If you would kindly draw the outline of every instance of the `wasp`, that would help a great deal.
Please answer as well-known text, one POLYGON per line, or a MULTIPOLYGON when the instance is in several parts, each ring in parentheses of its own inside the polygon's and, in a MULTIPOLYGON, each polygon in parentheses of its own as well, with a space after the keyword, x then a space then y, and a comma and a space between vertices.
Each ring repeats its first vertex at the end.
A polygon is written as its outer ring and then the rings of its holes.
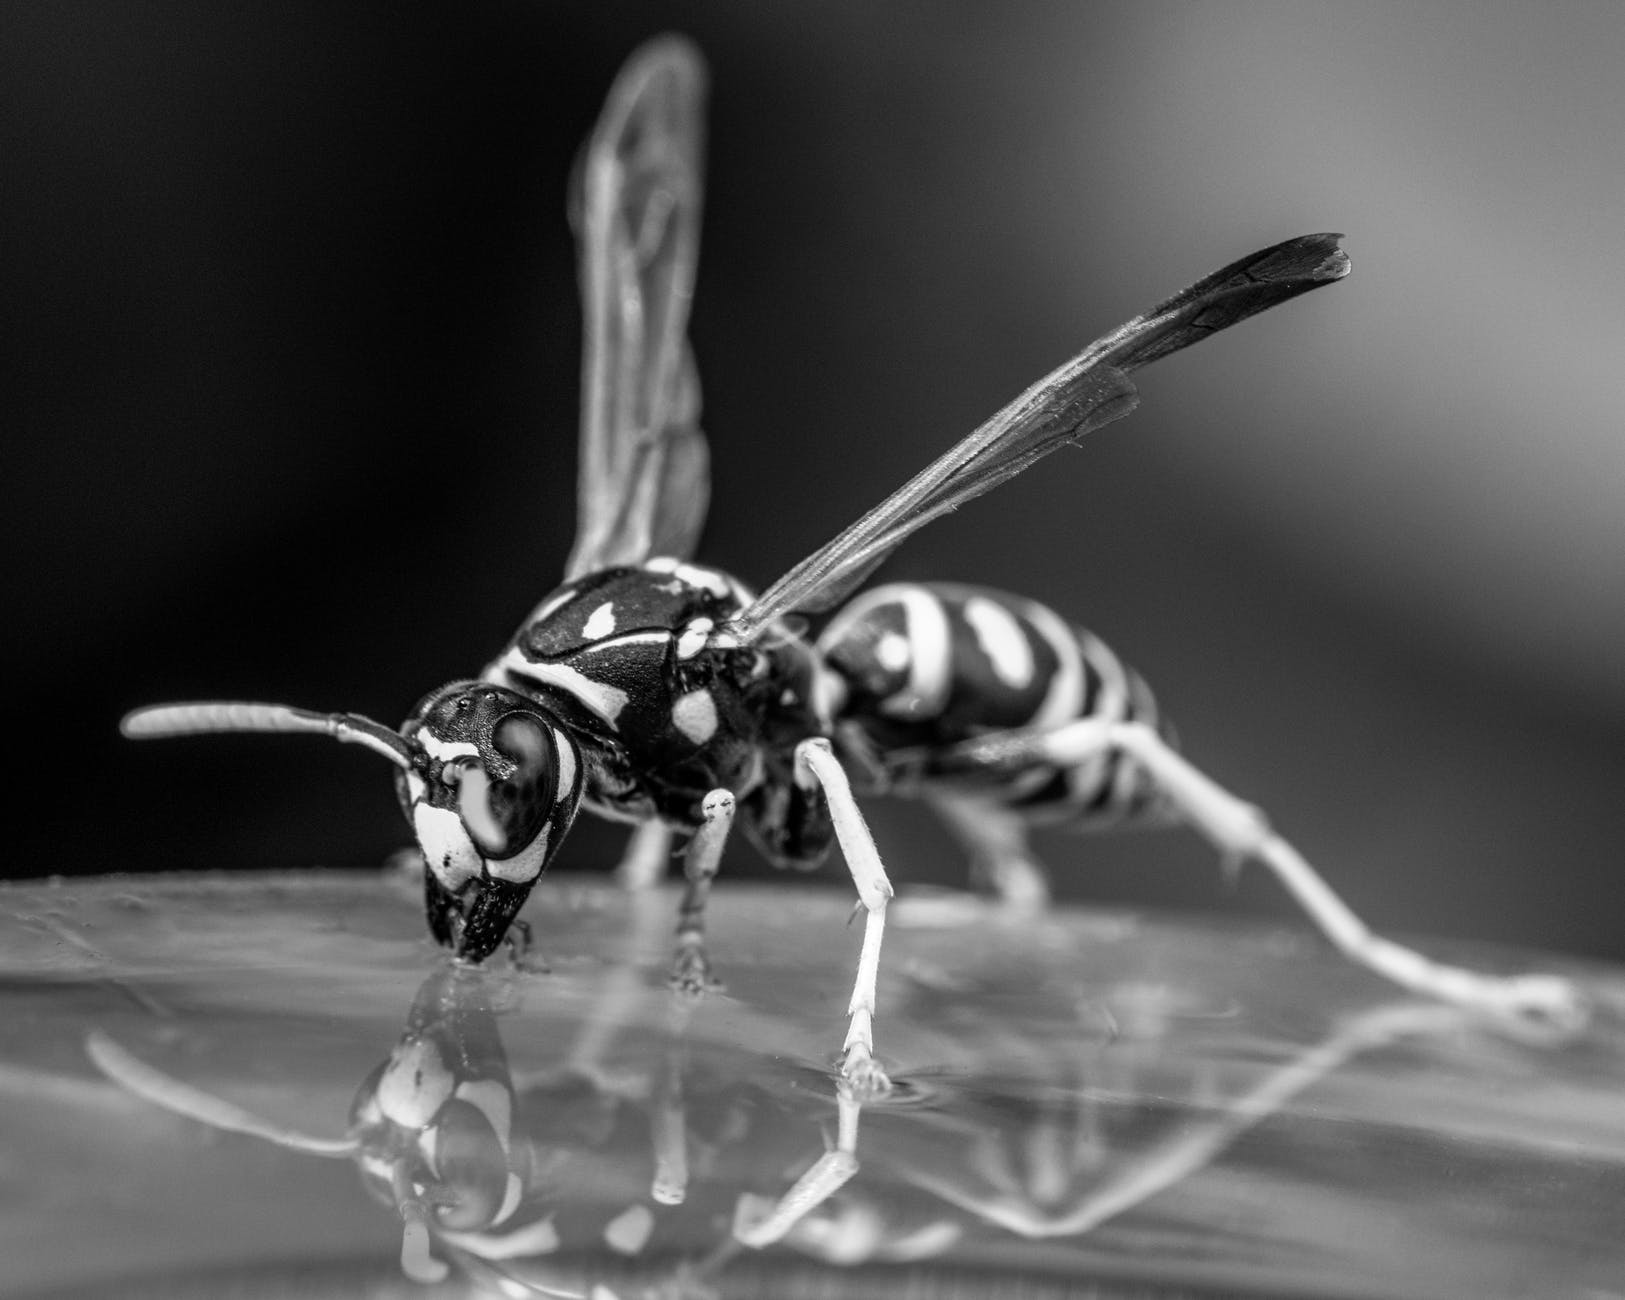
POLYGON ((884 1088, 872 1041, 877 974, 891 885, 853 789, 918 795, 936 805, 993 886, 1013 902, 1037 903, 1046 890, 1025 838, 1030 824, 1186 821, 1234 862, 1255 858, 1270 867, 1341 951, 1412 990, 1501 1013, 1572 1020, 1580 1004, 1568 981, 1544 975, 1502 978, 1442 965, 1371 933, 1261 815, 1180 757, 1145 685, 1098 640, 1037 603, 992 590, 910 583, 855 594, 872 572, 914 532, 1135 408, 1134 371, 1258 313, 1345 277, 1351 266, 1335 234, 1302 235, 1231 263, 1109 333, 1034 384, 866 514, 757 595, 729 573, 693 561, 708 506, 708 449, 699 424, 700 390, 687 331, 702 202, 704 63, 687 41, 669 35, 643 46, 621 71, 583 153, 573 198, 585 327, 577 534, 563 577, 477 677, 454 681, 424 696, 397 731, 361 716, 258 703, 206 702, 140 708, 121 724, 132 738, 221 731, 313 731, 366 746, 395 765, 397 797, 423 856, 426 914, 433 937, 465 961, 480 962, 497 950, 580 810, 641 826, 628 861, 661 864, 673 834, 687 837, 674 981, 695 992, 713 982, 704 942, 704 905, 734 821, 775 865, 812 866, 838 841, 866 915, 841 1068, 850 1081, 884 1088), (834 613, 815 640, 801 633, 808 617, 834 613))

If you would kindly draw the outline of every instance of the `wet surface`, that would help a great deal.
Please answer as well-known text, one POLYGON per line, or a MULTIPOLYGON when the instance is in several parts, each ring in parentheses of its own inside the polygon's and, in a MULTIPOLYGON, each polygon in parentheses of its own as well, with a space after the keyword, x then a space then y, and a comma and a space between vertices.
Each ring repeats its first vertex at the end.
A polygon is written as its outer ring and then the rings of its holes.
MULTIPOLYGON (((425 937, 417 887, 393 876, 328 873, 307 876, 113 880, 0 888, 0 1295, 245 1294, 636 1296, 779 1295, 1226 1295, 1611 1297, 1625 1295, 1625 975, 1561 963, 1587 987, 1595 1014, 1580 1034, 1538 1036, 1393 992, 1303 935, 1197 927, 1077 910, 1021 921, 956 895, 903 895, 894 906, 882 966, 876 1048, 897 1086, 884 1098, 852 1097, 835 1072, 859 940, 847 891, 790 885, 718 889, 711 910, 712 954, 726 991, 685 999, 667 989, 676 893, 629 896, 589 882, 544 881, 527 911, 537 942, 521 965, 502 955, 481 973, 452 967, 425 937)), ((1493 970, 1551 966, 1525 954, 1428 949, 1493 970)))

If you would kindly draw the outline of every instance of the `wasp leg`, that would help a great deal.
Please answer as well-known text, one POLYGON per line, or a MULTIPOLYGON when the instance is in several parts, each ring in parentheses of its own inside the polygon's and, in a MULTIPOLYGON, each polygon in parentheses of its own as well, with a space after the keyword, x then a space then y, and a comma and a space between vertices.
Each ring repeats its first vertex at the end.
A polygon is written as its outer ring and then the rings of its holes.
POLYGON ((656 1203, 669 1206, 681 1205, 685 1201, 689 1178, 686 1109, 683 1084, 684 1054, 674 1045, 669 1048, 664 1072, 651 1105, 650 1127, 655 1169, 651 1181, 650 1196, 656 1203))
POLYGON ((735 814, 736 800, 730 791, 720 788, 709 792, 702 804, 703 821, 688 845, 684 868, 687 883, 681 905, 676 934, 677 950, 671 981, 681 994, 694 995, 722 986, 712 976, 705 945, 705 910, 710 891, 735 814))
POLYGON ((840 762, 835 757, 828 741, 820 738, 801 742, 795 750, 797 781, 806 780, 805 771, 823 787, 841 848, 867 916, 857 973, 849 1008, 851 1020, 844 1046, 842 1072, 862 1096, 870 1096, 888 1091, 891 1083, 873 1057, 873 1021, 880 950, 883 937, 887 904, 894 892, 840 762))
POLYGON ((1010 907, 1033 912, 1042 910, 1051 900, 1046 871, 1028 850, 1026 826, 1020 815, 990 800, 954 793, 933 793, 926 798, 970 858, 972 880, 988 888, 1010 907))
POLYGON ((656 818, 638 824, 633 830, 621 859, 615 870, 616 878, 623 888, 630 892, 656 888, 664 878, 672 853, 672 830, 664 823, 656 818))
POLYGON ((1040 1204, 1008 1178, 990 1177, 986 1169, 977 1171, 990 1186, 985 1192, 940 1171, 903 1161, 893 1170, 902 1180, 1010 1232, 1031 1239, 1069 1238, 1088 1232, 1174 1186, 1214 1163, 1236 1140, 1262 1122, 1281 1112, 1291 1101, 1357 1057, 1404 1038, 1446 1034, 1461 1027, 1465 1013, 1457 1008, 1400 1003, 1379 1006, 1347 1020, 1320 1042, 1303 1047, 1293 1058, 1263 1074, 1246 1092, 1234 1098, 1191 1106, 1191 1120, 1129 1159, 1121 1160, 1119 1170, 1102 1178, 1091 1175, 1081 1193, 1069 1203, 1040 1204))
POLYGON ((1569 979, 1545 974, 1499 977, 1440 963, 1373 933, 1293 847, 1273 831, 1261 810, 1236 798, 1179 755, 1149 725, 1088 718, 1047 732, 1019 732, 983 737, 951 751, 950 762, 980 758, 995 767, 1031 761, 1072 767, 1115 748, 1141 767, 1160 788, 1181 818, 1216 845, 1228 864, 1256 859, 1268 867, 1327 937, 1346 956, 1407 990, 1478 1010, 1526 1020, 1566 1031, 1582 1025, 1587 1013, 1584 999, 1569 979))
POLYGON ((775 1203, 764 1207, 755 1197, 743 1197, 736 1209, 733 1237, 744 1245, 759 1249, 778 1242, 799 1222, 843 1187, 860 1170, 856 1152, 858 1125, 862 1104, 852 1083, 844 1081, 837 1086, 838 1126, 836 1146, 824 1153, 775 1203))

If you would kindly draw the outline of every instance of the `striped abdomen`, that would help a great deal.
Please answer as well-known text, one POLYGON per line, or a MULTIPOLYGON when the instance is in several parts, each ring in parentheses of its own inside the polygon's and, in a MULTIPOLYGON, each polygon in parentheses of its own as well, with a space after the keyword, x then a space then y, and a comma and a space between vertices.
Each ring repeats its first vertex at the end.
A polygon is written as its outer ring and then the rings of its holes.
POLYGON ((1089 827, 1162 814, 1161 804, 1141 771, 1112 751, 1067 770, 1039 764, 1022 771, 973 771, 932 761, 932 754, 967 740, 1004 730, 1052 729, 1083 718, 1144 722, 1172 738, 1147 685, 1102 642, 1037 602, 995 590, 950 584, 892 584, 862 594, 837 614, 818 641, 819 651, 847 688, 839 721, 860 731, 875 760, 910 794, 948 786, 992 797, 1034 820, 1089 827))

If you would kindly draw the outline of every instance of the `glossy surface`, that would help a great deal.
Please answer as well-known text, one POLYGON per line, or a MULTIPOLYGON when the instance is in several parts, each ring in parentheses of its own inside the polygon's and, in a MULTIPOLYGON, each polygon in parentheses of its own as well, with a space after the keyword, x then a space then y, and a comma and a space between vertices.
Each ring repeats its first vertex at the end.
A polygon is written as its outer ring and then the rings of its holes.
MULTIPOLYGON (((877 1044, 899 1087, 880 1102, 842 1100, 833 1070, 859 938, 847 890, 794 885, 719 889, 712 902, 712 954, 728 990, 686 1003, 665 988, 676 894, 627 896, 593 883, 544 880, 526 913, 538 936, 526 968, 499 956, 488 973, 454 973, 423 934, 419 886, 396 876, 322 875, 8 886, 0 900, 0 1295, 217 1294, 229 1275, 236 1294, 493 1295, 1232 1295, 1609 1297, 1625 1293, 1625 976, 1568 965, 1596 999, 1591 1027, 1569 1041, 1533 1041, 1432 1004, 1400 999, 1305 936, 1210 929, 1074 910, 1019 923, 958 895, 901 895, 882 965, 877 1044), (858 1170, 844 1186, 761 1251, 738 1241, 854 1123, 858 1170), (401 1202, 432 1225, 427 1258, 450 1267, 434 1287, 401 1276, 401 1202), (337 1157, 275 1144, 296 1134, 339 1146, 337 1157), (202 1097, 234 1106, 205 1120, 176 1114, 202 1097), (408 1194, 390 1193, 389 1168, 419 1170, 408 1194), (231 1114, 259 1122, 258 1135, 219 1128, 231 1114)), ((1537 964, 1520 954, 1453 951, 1455 957, 1507 971, 1537 964)))

